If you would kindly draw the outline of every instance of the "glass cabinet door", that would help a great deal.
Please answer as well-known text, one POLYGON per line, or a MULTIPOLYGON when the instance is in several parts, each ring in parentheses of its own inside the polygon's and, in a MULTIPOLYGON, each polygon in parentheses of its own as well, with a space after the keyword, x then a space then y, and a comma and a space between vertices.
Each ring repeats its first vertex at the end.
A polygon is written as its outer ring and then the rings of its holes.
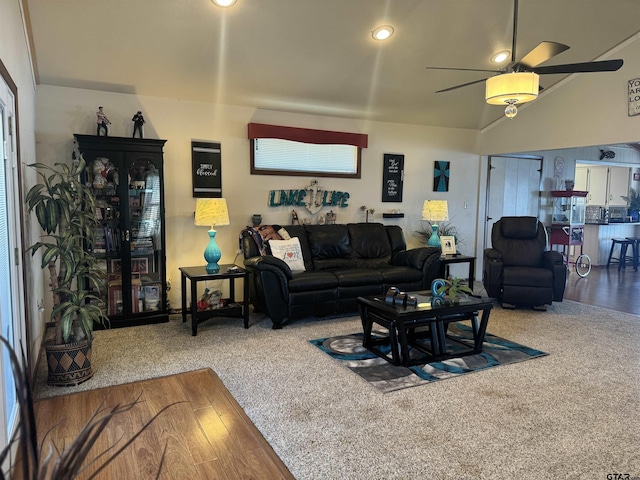
POLYGON ((105 273, 104 281, 100 289, 100 305, 106 315, 110 316, 123 314, 124 308, 122 293, 122 266, 121 262, 122 248, 122 215, 119 191, 121 175, 116 161, 106 156, 99 156, 87 162, 86 171, 86 184, 91 187, 96 199, 96 215, 99 225, 93 229, 93 252, 98 260, 98 264, 105 273))
POLYGON ((168 321, 166 289, 164 218, 162 174, 164 140, 99 136, 75 134, 79 152, 86 162, 84 180, 96 197, 96 217, 100 225, 94 229, 92 250, 106 276, 99 290, 94 291, 100 298, 98 304, 109 318, 112 327, 136 325, 168 321))
POLYGON ((129 228, 125 233, 130 246, 130 260, 131 284, 133 293, 132 306, 133 313, 158 311, 162 309, 161 300, 162 279, 164 278, 163 265, 161 258, 164 249, 162 236, 161 193, 160 165, 149 159, 137 159, 128 165, 128 186, 129 228))

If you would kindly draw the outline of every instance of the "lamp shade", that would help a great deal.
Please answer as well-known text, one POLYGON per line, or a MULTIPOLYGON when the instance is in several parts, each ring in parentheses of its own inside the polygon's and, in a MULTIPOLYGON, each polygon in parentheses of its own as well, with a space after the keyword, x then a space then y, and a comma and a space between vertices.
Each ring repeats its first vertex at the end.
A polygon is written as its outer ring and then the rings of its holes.
POLYGON ((431 221, 429 222, 448 221, 448 204, 446 200, 425 200, 423 205, 422 214, 422 220, 431 221))
POLYGON ((485 96, 487 104, 497 105, 526 103, 536 99, 539 91, 539 75, 532 72, 514 72, 491 77, 486 80, 486 92, 485 96))
POLYGON ((223 198, 199 198, 196 200, 195 223, 196 226, 207 226, 213 229, 213 226, 229 225, 230 223, 226 200, 223 198))

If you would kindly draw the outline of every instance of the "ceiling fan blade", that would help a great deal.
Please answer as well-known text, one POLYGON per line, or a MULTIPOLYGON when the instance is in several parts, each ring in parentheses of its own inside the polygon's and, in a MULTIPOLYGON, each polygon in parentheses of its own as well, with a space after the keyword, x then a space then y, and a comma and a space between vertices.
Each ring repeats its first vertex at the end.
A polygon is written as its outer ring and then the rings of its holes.
POLYGON ((565 51, 571 47, 557 42, 543 41, 521 59, 514 68, 516 71, 518 66, 522 67, 526 70, 530 70, 534 67, 565 51))
POLYGON ((581 73, 598 72, 617 71, 623 66, 623 60, 617 59, 612 60, 588 62, 550 66, 533 68, 532 71, 538 74, 562 74, 581 73))
POLYGON ((465 71, 483 72, 494 73, 503 73, 503 71, 501 70, 491 70, 481 69, 465 68, 461 68, 439 67, 431 67, 427 66, 426 69, 441 70, 465 71))
POLYGON ((458 85, 444 89, 434 92, 437 93, 441 93, 450 91, 464 87, 482 82, 486 81, 486 77, 485 79, 476 80, 474 81, 458 85))

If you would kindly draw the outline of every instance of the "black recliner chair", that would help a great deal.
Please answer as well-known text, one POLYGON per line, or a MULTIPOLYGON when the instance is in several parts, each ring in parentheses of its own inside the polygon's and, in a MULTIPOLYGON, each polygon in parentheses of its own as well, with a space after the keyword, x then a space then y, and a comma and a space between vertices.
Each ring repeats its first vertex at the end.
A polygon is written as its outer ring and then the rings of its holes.
POLYGON ((492 226, 492 247, 484 250, 483 283, 489 297, 497 298, 505 308, 514 308, 518 306, 528 306, 543 310, 554 301, 562 302, 566 283, 567 271, 562 254, 556 251, 547 250, 548 241, 546 229, 536 217, 503 217, 492 226))

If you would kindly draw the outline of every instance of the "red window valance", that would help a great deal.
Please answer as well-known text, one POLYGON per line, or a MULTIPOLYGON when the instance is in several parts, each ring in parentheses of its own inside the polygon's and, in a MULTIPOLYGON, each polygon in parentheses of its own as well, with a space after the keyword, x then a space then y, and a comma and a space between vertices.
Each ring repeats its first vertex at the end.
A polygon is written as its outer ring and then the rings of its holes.
POLYGON ((368 135, 364 134, 330 131, 291 127, 252 123, 248 123, 248 139, 265 138, 276 138, 304 143, 325 144, 334 144, 351 145, 362 148, 367 148, 368 144, 368 135))

